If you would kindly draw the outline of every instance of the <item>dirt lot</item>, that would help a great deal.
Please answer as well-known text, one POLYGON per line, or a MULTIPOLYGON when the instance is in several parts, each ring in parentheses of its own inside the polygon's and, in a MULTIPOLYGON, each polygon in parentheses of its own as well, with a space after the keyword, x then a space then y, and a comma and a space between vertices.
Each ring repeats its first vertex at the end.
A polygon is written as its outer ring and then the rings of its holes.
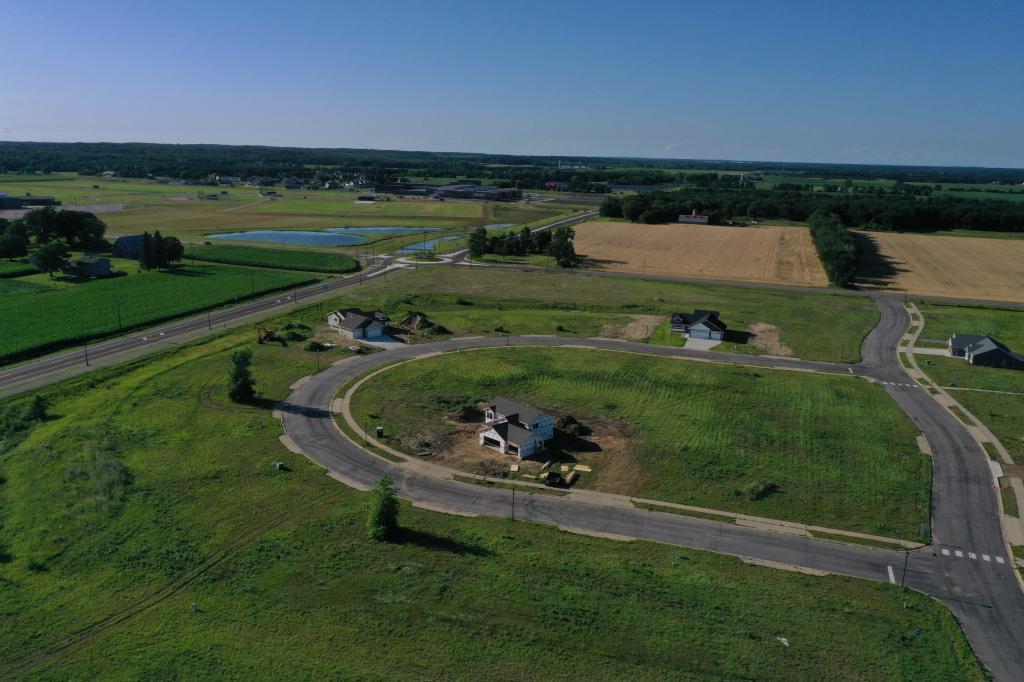
POLYGON ((819 262, 806 228, 773 226, 747 227, 731 227, 675 224, 649 225, 614 222, 589 222, 577 226, 575 244, 578 253, 589 257, 596 268, 616 271, 727 280, 766 282, 799 285, 828 286, 827 278, 819 262))
POLYGON ((856 235, 862 258, 857 283, 865 287, 897 290, 916 294, 1002 301, 1024 302, 1024 241, 999 239, 890 233, 860 233, 856 235))

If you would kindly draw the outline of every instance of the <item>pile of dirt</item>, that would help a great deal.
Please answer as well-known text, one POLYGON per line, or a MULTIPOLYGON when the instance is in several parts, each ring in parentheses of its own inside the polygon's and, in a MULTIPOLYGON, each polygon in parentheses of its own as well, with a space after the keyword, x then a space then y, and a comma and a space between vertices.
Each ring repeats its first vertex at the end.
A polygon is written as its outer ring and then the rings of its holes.
POLYGON ((641 341, 649 337, 656 327, 665 320, 665 315, 631 315, 631 322, 624 326, 612 325, 603 325, 601 332, 602 337, 634 341, 641 341))
POLYGON ((399 323, 400 327, 406 330, 410 333, 422 333, 428 335, 437 335, 450 333, 447 329, 441 325, 435 323, 428 318, 424 313, 418 312, 408 312, 399 323))

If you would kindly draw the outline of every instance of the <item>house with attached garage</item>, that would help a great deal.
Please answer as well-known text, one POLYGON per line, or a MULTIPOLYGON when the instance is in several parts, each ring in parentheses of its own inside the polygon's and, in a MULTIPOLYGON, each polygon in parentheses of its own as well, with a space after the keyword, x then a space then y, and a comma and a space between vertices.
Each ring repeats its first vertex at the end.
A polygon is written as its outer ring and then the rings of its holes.
POLYGON ((356 308, 348 308, 331 312, 327 317, 329 326, 344 337, 357 340, 364 339, 374 339, 384 336, 386 324, 390 318, 381 311, 369 312, 356 308))
POLYGON ((1013 351, 999 341, 987 336, 960 334, 954 334, 947 342, 947 352, 952 357, 962 357, 972 365, 1009 369, 1024 370, 1024 356, 1013 351))
POLYGON ((671 315, 671 331, 685 334, 691 338, 717 340, 724 340, 727 327, 721 320, 717 311, 697 310, 693 314, 676 312, 671 315))
POLYGON ((479 433, 479 441, 480 445, 492 448, 504 454, 511 454, 523 459, 528 458, 544 450, 547 442, 553 437, 554 421, 551 415, 537 408, 521 402, 498 396, 493 399, 485 408, 485 426, 479 433))
POLYGON ((65 274, 82 279, 87 279, 95 277, 106 277, 112 274, 111 264, 109 259, 95 256, 83 256, 83 257, 65 262, 62 269, 65 274))

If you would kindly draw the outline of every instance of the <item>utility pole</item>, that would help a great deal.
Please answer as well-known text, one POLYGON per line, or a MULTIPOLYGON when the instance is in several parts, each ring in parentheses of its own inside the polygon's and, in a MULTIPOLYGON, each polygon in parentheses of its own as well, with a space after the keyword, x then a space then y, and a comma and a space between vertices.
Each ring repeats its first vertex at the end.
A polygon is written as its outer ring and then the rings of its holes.
POLYGON ((516 517, 515 516, 515 495, 516 489, 512 487, 512 521, 514 522, 516 517))
POLYGON ((208 311, 208 329, 212 331, 212 311, 208 311))
POLYGON ((88 354, 88 342, 87 339, 84 343, 83 347, 84 351, 84 357, 86 366, 90 365, 88 354))
POLYGON ((316 356, 316 368, 318 372, 320 369, 320 362, 319 358, 320 352, 318 348, 315 352, 316 356))
POLYGON ((909 550, 905 550, 905 561, 902 574, 901 581, 901 588, 905 587, 905 580, 908 566, 909 558, 909 550))
POLYGON ((250 272, 251 296, 254 296, 255 293, 254 288, 254 272, 250 272))
POLYGON ((118 324, 118 329, 119 331, 122 327, 121 304, 121 299, 116 299, 117 310, 118 324))

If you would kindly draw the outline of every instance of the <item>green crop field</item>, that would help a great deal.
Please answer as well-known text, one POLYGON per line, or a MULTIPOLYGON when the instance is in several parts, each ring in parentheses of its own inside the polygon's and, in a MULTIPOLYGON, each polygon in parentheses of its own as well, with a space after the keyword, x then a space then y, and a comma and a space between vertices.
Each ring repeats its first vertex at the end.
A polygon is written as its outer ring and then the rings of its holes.
POLYGON ((191 245, 186 250, 185 259, 191 259, 230 264, 316 272, 341 273, 351 272, 360 269, 356 260, 344 254, 333 254, 316 251, 268 248, 234 245, 191 245))
POLYGON ((474 405, 500 393, 582 421, 606 418, 626 422, 618 429, 628 442, 614 452, 584 452, 574 457, 594 468, 580 483, 599 490, 851 530, 927 541, 926 527, 929 512, 930 462, 915 446, 916 428, 882 388, 855 377, 757 369, 641 356, 633 353, 575 349, 501 348, 441 355, 393 367, 360 387, 353 397, 352 410, 359 423, 381 424, 401 444, 404 433, 441 443, 453 428, 448 418, 463 405, 474 405), (774 483, 779 491, 755 500, 746 492, 758 482, 774 483))
POLYGON ((0 318, 17 323, 3 325, 0 335, 0 360, 41 353, 162 320, 236 301, 265 292, 296 286, 315 279, 307 274, 219 265, 196 265, 163 272, 152 271, 121 277, 77 283, 47 281, 46 275, 33 275, 28 282, 25 278, 0 280, 0 318))
MULTIPOLYGON (((313 358, 297 346, 253 346, 261 406, 237 406, 224 399, 229 351, 252 337, 246 329, 47 389, 53 417, 21 435, 6 429, 0 451, 0 674, 6 679, 380 678, 455 679, 540 679, 555 676, 597 679, 984 679, 955 619, 934 599, 892 585, 835 576, 816 577, 745 564, 735 558, 648 542, 625 543, 564 533, 550 527, 499 519, 454 517, 403 506, 397 543, 370 543, 364 529, 366 494, 348 489, 279 443, 280 425, 270 415, 271 404, 286 397, 289 384, 314 369, 313 358)), ((0 405, 6 416, 23 410, 31 395, 0 405)))
POLYGON ((991 430, 1009 452, 1014 461, 1019 464, 1024 464, 1024 395, 1010 395, 977 391, 952 391, 952 395, 991 430))
POLYGON ((361 288, 358 299, 345 304, 381 307, 392 316, 419 309, 457 335, 498 334, 557 334, 592 336, 599 334, 605 324, 622 325, 634 319, 641 339, 645 328, 651 330, 675 310, 716 309, 735 334, 715 350, 751 354, 786 354, 813 360, 858 362, 862 340, 878 320, 878 312, 870 298, 835 294, 639 280, 635 278, 591 276, 557 270, 528 272, 479 268, 435 266, 376 281, 361 288))

